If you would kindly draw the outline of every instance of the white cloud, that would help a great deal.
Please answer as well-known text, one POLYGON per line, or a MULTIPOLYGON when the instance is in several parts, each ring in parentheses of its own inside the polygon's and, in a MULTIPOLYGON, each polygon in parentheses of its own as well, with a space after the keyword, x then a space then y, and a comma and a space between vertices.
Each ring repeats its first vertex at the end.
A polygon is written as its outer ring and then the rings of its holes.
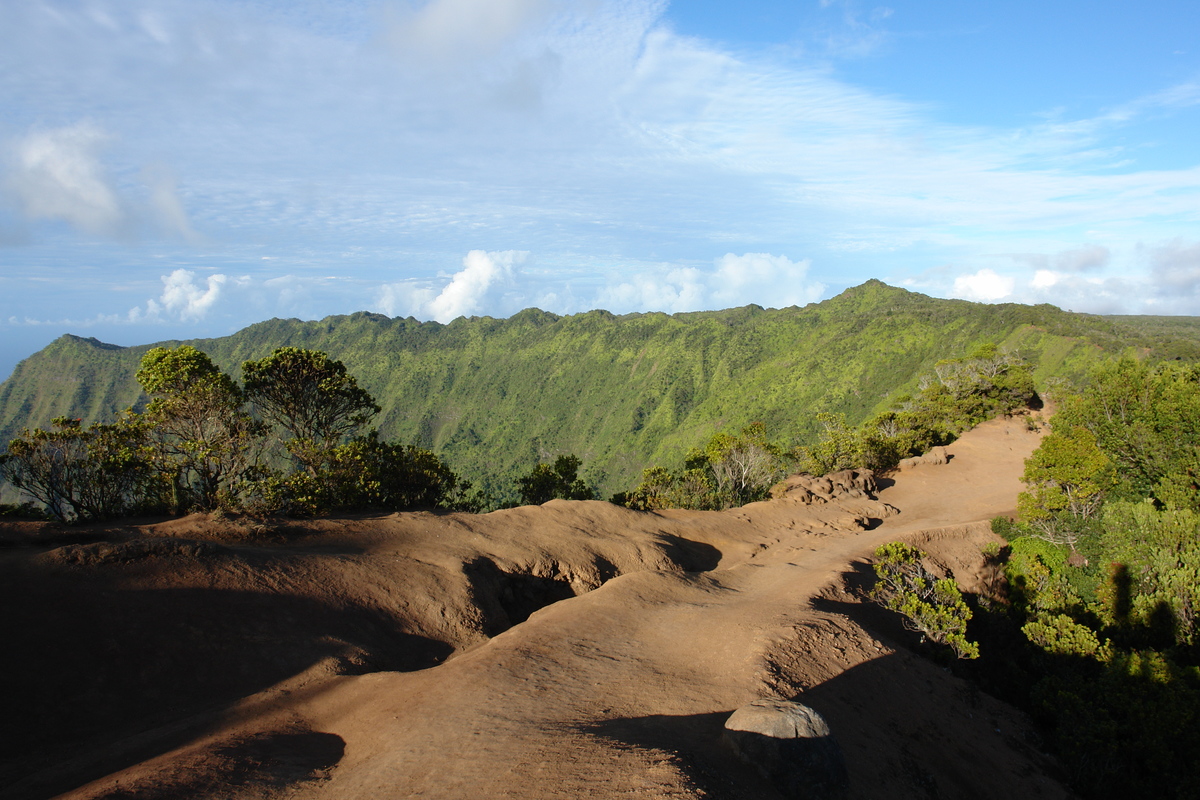
POLYGON ((953 296, 964 299, 982 302, 995 302, 1010 297, 1013 292, 1015 282, 1012 277, 998 274, 991 269, 985 268, 973 274, 962 275, 955 278, 953 288, 953 296))
POLYGON ((823 284, 806 280, 811 263, 809 259, 794 263, 784 255, 777 256, 767 253, 749 253, 739 256, 730 253, 717 260, 717 269, 710 283, 709 299, 724 308, 754 302, 764 306, 780 308, 792 305, 802 305, 818 300, 825 288, 823 284))
POLYGON ((84 233, 126 238, 138 227, 147 227, 194 244, 202 240, 192 226, 178 194, 175 177, 165 165, 153 165, 142 169, 142 181, 149 193, 147 201, 141 202, 122 195, 101 159, 101 153, 114 139, 93 123, 85 121, 71 126, 33 132, 13 142, 9 155, 5 189, 26 219, 64 221, 84 233))
POLYGON ((1153 245, 1142 245, 1118 251, 1095 245, 1086 245, 1049 254, 1028 253, 990 257, 993 265, 953 276, 953 269, 935 270, 908 285, 935 293, 982 302, 1048 303, 1073 311, 1101 314, 1177 314, 1200 315, 1200 243, 1176 239, 1153 245))
POLYGON ((639 271, 626 279, 608 285, 598 295, 596 306, 621 313, 632 311, 663 311, 671 313, 703 309, 707 288, 704 274, 693 268, 665 268, 654 272, 639 271))
POLYGON ((129 320, 135 322, 161 321, 167 317, 185 321, 200 321, 206 317, 220 298, 230 280, 226 274, 209 275, 202 285, 197 285, 194 271, 176 268, 171 274, 162 276, 163 290, 159 298, 148 300, 144 310, 138 306, 130 311, 129 320))
POLYGON ((1189 245, 1177 239, 1166 244, 1150 249, 1151 274, 1155 283, 1164 287, 1167 293, 1183 292, 1189 294, 1194 294, 1200 286, 1200 241, 1189 245))
POLYGON ((473 249, 463 260, 464 269, 454 275, 450 282, 427 306, 430 315, 440 322, 446 323, 460 316, 468 316, 482 309, 486 298, 513 278, 515 265, 525 260, 527 253, 518 251, 488 252, 473 249))
POLYGON ((740 256, 730 253, 715 261, 713 270, 706 271, 691 267, 664 266, 657 270, 640 271, 632 277, 615 281, 602 290, 597 299, 597 305, 616 311, 647 311, 658 310, 677 312, 740 306, 753 303, 774 308, 805 304, 819 299, 825 289, 824 284, 806 279, 810 261, 793 262, 785 256, 766 253, 747 253, 740 256))
POLYGON ((492 313, 515 312, 531 294, 517 285, 518 267, 528 259, 528 251, 494 251, 472 250, 462 259, 463 269, 453 275, 440 291, 427 281, 409 280, 381 285, 371 307, 391 316, 411 316, 447 323, 460 316, 469 316, 487 310, 492 313))
POLYGON ((389 316, 422 318, 427 316, 426 310, 430 302, 437 296, 437 292, 420 281, 415 280, 382 285, 373 306, 371 307, 389 316))
POLYGON ((203 240, 193 228, 178 193, 175 177, 165 165, 154 165, 143 170, 143 179, 150 192, 150 210, 160 229, 165 233, 177 236, 193 244, 198 244, 203 240))
POLYGON ((493 51, 547 16, 556 4, 551 0, 431 0, 418 9, 399 10, 394 16, 388 34, 389 42, 404 58, 458 60, 493 51))
POLYGON ((1052 288, 1060 282, 1063 276, 1051 270, 1042 269, 1035 272, 1031 282, 1031 287, 1039 290, 1052 288))
POLYGON ((99 152, 109 138, 94 124, 83 122, 76 125, 31 133, 15 144, 8 184, 24 214, 33 219, 63 220, 83 231, 95 234, 114 234, 123 225, 125 213, 99 158, 99 152))

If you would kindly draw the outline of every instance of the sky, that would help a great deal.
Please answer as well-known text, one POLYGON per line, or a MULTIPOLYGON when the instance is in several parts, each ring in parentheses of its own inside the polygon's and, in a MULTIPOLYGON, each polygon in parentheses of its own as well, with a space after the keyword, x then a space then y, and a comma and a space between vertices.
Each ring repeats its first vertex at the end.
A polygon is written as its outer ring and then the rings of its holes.
POLYGON ((873 278, 931 295, 989 302, 1049 303, 1085 313, 1200 314, 1200 5, 1191 0, 991 1, 721 0, 0 0, 0 374, 65 332, 123 345, 227 334, 269 317, 317 318, 363 310, 447 322, 459 316, 506 317, 530 305, 564 315, 602 307, 614 313, 805 305, 873 278))

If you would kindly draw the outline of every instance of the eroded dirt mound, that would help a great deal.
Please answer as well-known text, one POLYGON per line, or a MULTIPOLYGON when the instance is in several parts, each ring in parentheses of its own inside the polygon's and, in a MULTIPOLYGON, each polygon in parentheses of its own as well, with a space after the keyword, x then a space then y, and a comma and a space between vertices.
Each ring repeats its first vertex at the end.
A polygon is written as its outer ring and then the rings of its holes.
POLYGON ((949 463, 917 465, 879 487, 870 473, 792 480, 777 499, 726 512, 633 512, 603 502, 556 502, 480 516, 420 513, 272 525, 253 520, 196 517, 95 530, 1 527, 0 586, 10 694, 0 781, 4 797, 323 797, 775 797, 775 789, 720 746, 721 729, 728 712, 758 697, 798 697, 826 717, 845 749, 855 797, 1063 796, 1018 715, 906 651, 885 618, 864 616, 857 596, 840 588, 874 546, 897 536, 921 541, 948 570, 986 584, 986 565, 976 554, 988 535, 985 520, 1014 507, 1021 463, 1037 442, 1023 427, 997 420, 949 447, 949 463))

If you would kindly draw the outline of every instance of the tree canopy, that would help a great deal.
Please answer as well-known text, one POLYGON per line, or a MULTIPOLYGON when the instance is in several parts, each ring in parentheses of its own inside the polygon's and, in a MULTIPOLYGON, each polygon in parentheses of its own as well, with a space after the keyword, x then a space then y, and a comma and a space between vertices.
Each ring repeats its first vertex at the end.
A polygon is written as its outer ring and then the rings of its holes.
POLYGON ((245 361, 242 366, 245 392, 263 418, 273 423, 289 435, 286 445, 293 456, 313 473, 343 438, 363 428, 381 409, 374 399, 347 371, 343 363, 329 358, 325 353, 283 346, 264 359, 245 361))

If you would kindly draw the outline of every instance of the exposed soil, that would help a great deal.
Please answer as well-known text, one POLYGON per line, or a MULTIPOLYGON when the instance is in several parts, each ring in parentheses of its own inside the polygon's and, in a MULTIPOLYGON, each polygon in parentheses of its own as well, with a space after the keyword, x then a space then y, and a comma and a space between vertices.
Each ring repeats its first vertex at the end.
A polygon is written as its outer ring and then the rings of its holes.
POLYGON ((1019 419, 988 422, 950 447, 946 465, 921 464, 884 480, 876 499, 845 491, 826 498, 798 492, 728 512, 635 512, 600 502, 556 502, 481 515, 411 513, 274 524, 206 516, 91 529, 24 523, 0 523, 0 641, 5 642, 0 798, 488 798, 647 797, 773 798, 777 792, 721 746, 721 727, 732 710, 759 697, 793 697, 823 713, 845 754, 855 798, 1066 797, 1027 719, 911 650, 912 641, 894 617, 860 600, 865 558, 881 543, 902 537, 919 545, 971 592, 995 593, 998 577, 980 551, 993 538, 987 520, 1014 510, 1022 464, 1039 440, 1019 419))

